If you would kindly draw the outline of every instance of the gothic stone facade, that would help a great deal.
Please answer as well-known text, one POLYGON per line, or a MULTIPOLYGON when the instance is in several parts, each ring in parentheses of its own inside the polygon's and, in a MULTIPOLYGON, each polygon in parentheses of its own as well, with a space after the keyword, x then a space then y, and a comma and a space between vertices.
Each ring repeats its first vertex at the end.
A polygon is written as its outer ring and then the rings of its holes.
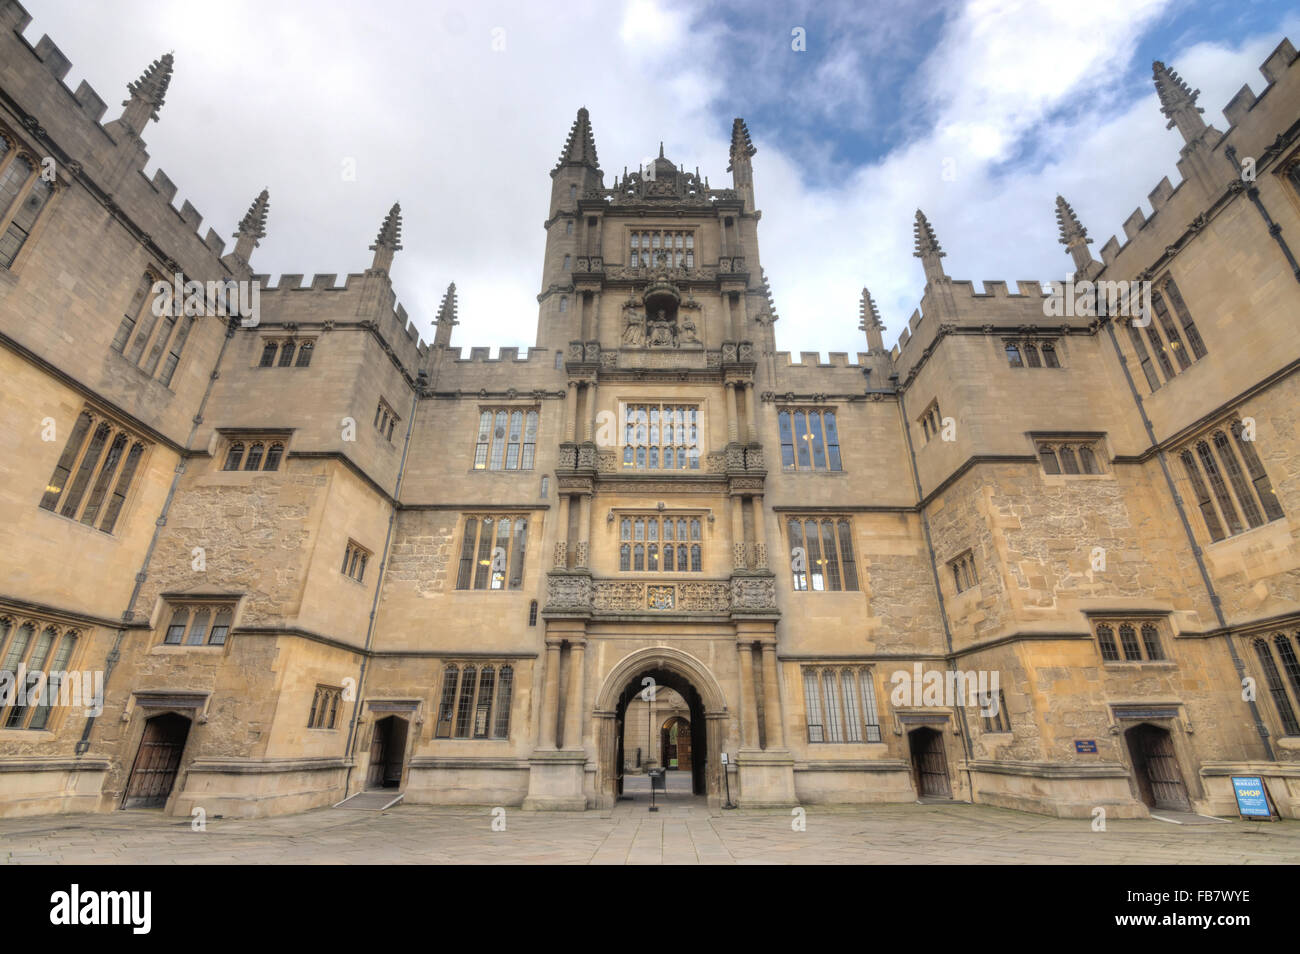
POLYGON ((1263 64, 1263 92, 1243 88, 1225 109, 1226 133, 1204 123, 1189 87, 1158 63, 1154 72, 1165 114, 1183 135, 1178 184, 1163 180, 1094 261, 1074 210, 1058 199, 1061 234, 1079 280, 1152 282, 1150 319, 1052 305, 1039 281, 973 284, 948 277, 934 229, 918 212, 915 247, 926 279, 920 307, 891 351, 869 295, 862 295, 863 354, 792 357, 775 349, 776 310, 760 264, 751 141, 741 120, 733 128, 727 189, 667 161, 607 182, 599 168, 589 115, 581 110, 552 173, 536 345, 525 353, 451 347, 457 299, 449 288, 431 345, 419 340, 389 281, 402 218, 390 210, 364 273, 266 279, 248 265, 268 218, 264 193, 239 225, 231 252, 160 171, 146 178, 143 133, 160 114, 173 63, 164 56, 131 85, 119 120, 90 86, 66 87, 69 62, 48 38, 29 46, 23 8, 0 1, 0 385, 4 390, 0 670, 103 674, 103 710, 10 697, 0 715, 0 815, 109 810, 140 805, 241 817, 308 810, 378 785, 412 801, 574 809, 610 805, 620 789, 629 706, 650 683, 674 692, 688 715, 697 792, 747 806, 901 801, 925 794, 1068 816, 1145 814, 1153 807, 1233 813, 1232 774, 1261 775, 1282 815, 1300 817, 1300 341, 1294 330, 1300 307, 1300 69, 1286 40, 1263 64), (157 309, 153 282, 179 274, 192 282, 261 281, 260 322, 157 309), (998 673, 998 705, 975 709, 941 692, 898 693, 897 673, 998 673))

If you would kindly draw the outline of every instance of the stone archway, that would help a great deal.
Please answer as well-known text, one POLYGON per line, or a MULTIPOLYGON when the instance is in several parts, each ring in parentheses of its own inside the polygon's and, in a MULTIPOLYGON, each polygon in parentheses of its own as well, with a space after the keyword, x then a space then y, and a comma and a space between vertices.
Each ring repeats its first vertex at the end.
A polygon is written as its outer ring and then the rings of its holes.
POLYGON ((598 748, 597 801, 603 807, 611 807, 618 798, 622 774, 619 749, 623 733, 622 718, 629 700, 643 689, 643 679, 653 679, 655 685, 667 686, 682 695, 691 709, 694 738, 694 788, 697 794, 706 796, 710 804, 720 804, 722 781, 717 755, 721 752, 727 714, 725 696, 713 675, 700 660, 686 652, 666 647, 653 647, 634 652, 619 662, 606 677, 597 696, 594 714, 597 723, 595 735, 598 748))

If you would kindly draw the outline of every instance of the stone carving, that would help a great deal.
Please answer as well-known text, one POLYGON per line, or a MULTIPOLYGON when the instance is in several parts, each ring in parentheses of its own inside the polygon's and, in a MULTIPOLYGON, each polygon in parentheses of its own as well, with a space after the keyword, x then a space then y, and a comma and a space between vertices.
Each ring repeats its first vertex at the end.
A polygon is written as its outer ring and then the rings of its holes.
POLYGON ((586 568, 588 565, 588 543, 585 541, 579 541, 575 546, 575 567, 586 568))
POLYGON ((638 612, 644 607, 644 585, 640 583, 602 581, 595 584, 592 605, 595 610, 601 612, 638 612))
POLYGON ((732 611, 775 611, 775 580, 771 577, 736 577, 731 580, 732 611))
POLYGON ((647 608, 654 610, 671 610, 675 608, 675 592, 673 586, 647 586, 647 608))
POLYGON ((597 465, 597 450, 594 444, 585 443, 577 447, 577 469, 595 470, 597 465))
POLYGON ((727 613, 730 609, 730 600, 727 584, 718 582, 691 582, 677 584, 677 610, 685 612, 727 613))
POLYGON ((676 333, 672 322, 668 320, 663 309, 660 309, 650 321, 648 328, 648 347, 676 347, 676 333))
POLYGON ((600 347, 598 342, 594 341, 589 341, 585 343, 584 349, 585 353, 584 358, 585 362, 592 363, 598 363, 600 359, 600 347))
POLYGON ((737 542, 733 544, 733 568, 742 569, 746 569, 745 548, 744 542, 737 542))
POLYGON ((576 445, 570 443, 560 444, 557 465, 557 469, 575 469, 577 465, 577 455, 578 449, 576 445))
POLYGON ((683 315, 679 321, 679 343, 686 344, 700 344, 697 332, 696 326, 689 315, 683 315))
POLYGON ((754 563, 755 569, 767 569, 767 544, 760 542, 753 544, 754 563))
POLYGON ((567 568, 567 541, 557 541, 554 546, 554 555, 553 566, 556 568, 567 568))
POLYGON ((624 304, 624 328, 622 338, 622 346, 632 348, 641 348, 644 340, 644 319, 640 312, 636 310, 634 302, 630 301, 624 304))
POLYGON ((725 364, 735 363, 737 359, 737 345, 733 342, 724 342, 721 349, 722 361, 725 364))
POLYGON ((592 585, 590 577, 583 575, 563 575, 553 574, 548 577, 546 609, 577 609, 586 610, 590 608, 592 599, 592 585))
POLYGON ((745 468, 745 459, 744 448, 738 445, 729 444, 725 451, 726 469, 729 471, 738 470, 743 471, 745 468))
POLYGON ((754 360, 754 350, 752 342, 743 341, 739 343, 739 360, 743 362, 749 362, 754 360))
POLYGON ((583 360, 584 351, 582 342, 570 342, 568 352, 568 360, 579 362, 583 360))

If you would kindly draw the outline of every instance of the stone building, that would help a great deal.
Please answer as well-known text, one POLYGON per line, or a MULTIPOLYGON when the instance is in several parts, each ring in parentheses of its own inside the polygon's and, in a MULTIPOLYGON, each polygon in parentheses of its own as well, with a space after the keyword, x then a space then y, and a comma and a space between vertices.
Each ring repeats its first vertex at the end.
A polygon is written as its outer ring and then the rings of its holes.
POLYGON ((626 723, 648 681, 679 700, 696 792, 717 805, 725 783, 741 807, 952 798, 1066 816, 1143 815, 1152 807, 1233 813, 1232 774, 1260 774, 1282 815, 1300 817, 1300 443, 1297 430, 1300 290, 1300 70, 1287 40, 1266 59, 1261 93, 1244 86, 1225 108, 1226 133, 1206 123, 1189 86, 1158 62, 1154 74, 1164 114, 1183 136, 1177 185, 1163 179, 1094 260, 1075 211, 1057 199, 1061 236, 1078 282, 1151 282, 1094 303, 1085 289, 949 278, 936 230, 917 212, 915 242, 925 282, 919 308, 891 350, 869 293, 861 297, 864 353, 792 356, 775 349, 776 308, 760 263, 753 144, 736 119, 724 189, 664 158, 621 177, 601 173, 590 116, 580 109, 551 176, 535 348, 454 348, 458 300, 449 287, 430 344, 419 339, 388 278, 403 223, 394 205, 358 274, 257 276, 250 262, 268 227, 269 195, 257 196, 228 248, 161 170, 146 178, 145 132, 161 114, 174 63, 166 55, 130 84, 120 118, 88 84, 67 88, 68 60, 48 38, 29 46, 23 7, 0 0, 0 384, 4 393, 0 502, 0 682, 48 681, 44 695, 9 694, 0 714, 0 815, 161 807, 168 813, 253 816, 323 807, 370 787, 400 789, 407 801, 576 809, 611 805, 628 764, 626 723), (260 296, 257 317, 220 315, 224 283, 260 296), (989 677, 964 693, 936 691, 950 675, 989 677), (102 710, 67 694, 102 679, 102 710), (204 293, 167 296, 177 274, 204 293))

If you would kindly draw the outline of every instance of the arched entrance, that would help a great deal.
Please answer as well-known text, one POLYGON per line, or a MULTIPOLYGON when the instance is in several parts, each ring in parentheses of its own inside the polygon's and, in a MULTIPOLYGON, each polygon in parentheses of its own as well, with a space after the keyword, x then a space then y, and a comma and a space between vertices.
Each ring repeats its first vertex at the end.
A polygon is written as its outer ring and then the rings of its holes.
POLYGON ((929 727, 920 727, 909 732, 909 746, 916 789, 919 797, 952 798, 946 755, 941 733, 929 727))
POLYGON ((665 721, 661 727, 661 739, 662 767, 668 770, 693 771, 691 736, 691 721, 681 717, 671 717, 665 721))
POLYGON ((189 718, 169 712, 147 719, 122 802, 122 808, 164 808, 172 792, 191 723, 189 718))
POLYGON ((400 788, 403 773, 407 736, 407 720, 399 716, 391 715, 376 721, 373 731, 367 779, 367 788, 400 788))
POLYGON ((1151 808, 1184 811, 1190 811, 1190 803, 1171 735, 1168 730, 1149 723, 1141 723, 1126 730, 1125 737, 1134 768, 1136 782, 1141 800, 1151 808))
MULTIPOLYGON (((595 714, 599 722, 597 737, 600 755, 597 783, 601 804, 610 807, 623 791, 624 723, 630 701, 654 687, 667 687, 677 692, 686 703, 689 718, 682 718, 690 730, 690 789, 695 796, 708 796, 710 802, 721 800, 722 780, 717 762, 727 715, 724 697, 715 679, 698 659, 685 652, 665 647, 657 647, 632 654, 617 664, 604 681, 596 702, 595 714)), ((662 724, 655 727, 662 733, 662 724)))

